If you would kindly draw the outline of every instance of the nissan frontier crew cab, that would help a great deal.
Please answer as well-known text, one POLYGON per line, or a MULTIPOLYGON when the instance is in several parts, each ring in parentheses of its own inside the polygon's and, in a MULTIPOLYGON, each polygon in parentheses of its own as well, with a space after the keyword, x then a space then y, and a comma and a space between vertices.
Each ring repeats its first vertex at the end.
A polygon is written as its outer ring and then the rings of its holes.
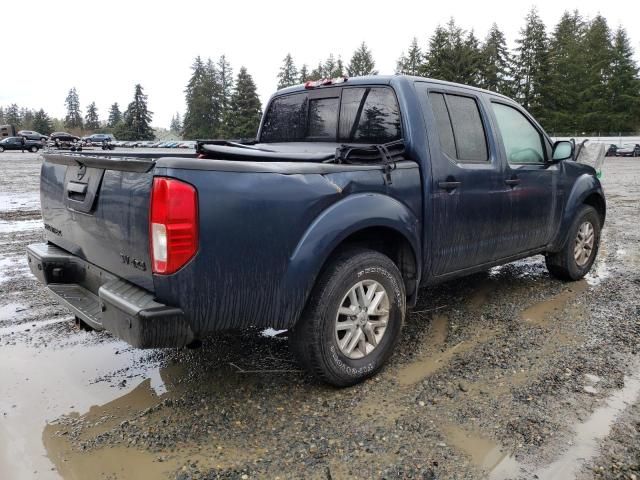
POLYGON ((531 115, 510 98, 467 86, 411 76, 376 76, 318 81, 280 90, 270 99, 254 142, 199 141, 194 154, 45 153, 41 173, 41 200, 46 242, 28 246, 30 271, 82 320, 95 328, 103 328, 136 347, 178 347, 192 344, 205 336, 226 329, 254 326, 289 330, 290 345, 302 364, 323 380, 338 387, 352 385, 376 373, 388 359, 397 343, 407 308, 413 306, 421 288, 536 254, 543 254, 550 274, 567 281, 581 279, 590 269, 596 257, 605 214, 605 198, 594 168, 574 161, 571 141, 553 142, 531 115))

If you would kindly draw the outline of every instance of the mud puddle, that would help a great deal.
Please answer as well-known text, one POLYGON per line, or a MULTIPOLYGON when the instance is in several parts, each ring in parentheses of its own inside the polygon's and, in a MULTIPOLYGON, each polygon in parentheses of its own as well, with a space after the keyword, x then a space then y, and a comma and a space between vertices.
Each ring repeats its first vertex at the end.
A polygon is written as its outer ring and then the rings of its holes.
POLYGON ((525 321, 535 325, 542 326, 547 324, 551 315, 564 309, 567 305, 573 301, 581 294, 586 291, 589 285, 584 279, 573 283, 565 290, 549 299, 536 303, 524 310, 521 314, 521 318, 525 321))
MULTIPOLYGON (((517 477, 523 472, 528 472, 527 478, 536 478, 548 480, 562 480, 574 478, 582 467, 598 454, 600 441, 607 437, 613 424, 628 406, 640 400, 640 367, 636 365, 634 374, 625 377, 623 388, 614 392, 607 397, 604 405, 594 410, 592 414, 583 422, 577 424, 574 428, 574 433, 569 448, 547 466, 540 468, 536 468, 519 462, 510 455, 506 455, 490 469, 490 480, 500 480, 517 477)), ((487 466, 486 459, 492 460, 491 453, 484 458, 481 454, 490 447, 490 442, 475 439, 471 443, 476 454, 468 453, 476 464, 482 467, 487 466)), ((586 379, 592 383, 596 383, 600 380, 597 376, 588 374, 586 379)), ((592 386, 588 385, 585 391, 592 393, 598 392, 592 386)), ((465 453, 472 447, 460 444, 459 446, 465 453)), ((495 448, 499 447, 494 443, 495 448)))
POLYGON ((509 452, 493 440, 488 438, 477 432, 468 431, 458 426, 445 423, 442 429, 446 439, 450 444, 467 455, 478 468, 486 472, 490 472, 500 465, 508 466, 513 469, 518 467, 517 462, 510 456, 509 452))
POLYGON ((157 366, 140 360, 149 353, 130 349, 123 342, 112 341, 94 345, 55 349, 34 349, 26 345, 3 345, 0 366, 0 383, 2 390, 0 397, 0 478, 12 479, 25 478, 59 478, 47 456, 42 443, 42 432, 48 422, 70 412, 85 412, 93 405, 102 404, 115 397, 119 397, 127 388, 113 388, 131 376, 153 377, 153 385, 163 389, 157 366), (102 381, 96 380, 105 374, 105 367, 111 372, 122 372, 102 381))

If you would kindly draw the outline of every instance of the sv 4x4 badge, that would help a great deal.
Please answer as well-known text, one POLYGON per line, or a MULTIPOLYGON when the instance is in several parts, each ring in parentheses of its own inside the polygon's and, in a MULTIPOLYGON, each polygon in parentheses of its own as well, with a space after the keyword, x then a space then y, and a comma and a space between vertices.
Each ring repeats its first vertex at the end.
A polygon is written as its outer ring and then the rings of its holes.
POLYGON ((133 266, 135 268, 144 271, 146 271, 147 267, 145 262, 134 258, 131 258, 130 256, 123 253, 120 253, 120 255, 122 263, 133 266))

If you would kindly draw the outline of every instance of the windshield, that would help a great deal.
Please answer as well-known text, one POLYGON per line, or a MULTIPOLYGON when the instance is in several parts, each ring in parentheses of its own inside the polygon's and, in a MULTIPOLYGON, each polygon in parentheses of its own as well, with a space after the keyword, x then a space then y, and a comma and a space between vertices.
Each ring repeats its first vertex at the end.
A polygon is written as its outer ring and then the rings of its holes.
POLYGON ((386 143, 401 139, 401 118, 396 98, 393 90, 387 87, 346 87, 319 91, 303 92, 277 97, 272 101, 266 114, 259 140, 264 143, 314 141, 378 144, 386 143))

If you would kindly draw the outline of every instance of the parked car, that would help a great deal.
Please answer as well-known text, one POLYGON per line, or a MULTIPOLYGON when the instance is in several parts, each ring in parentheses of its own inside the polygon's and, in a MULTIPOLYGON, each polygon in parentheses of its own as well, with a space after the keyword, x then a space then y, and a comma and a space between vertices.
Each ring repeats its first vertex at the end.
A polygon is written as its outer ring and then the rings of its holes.
POLYGON ((45 141, 49 138, 48 137, 37 132, 28 130, 21 130, 17 132, 17 136, 23 136, 30 140, 45 141))
POLYGON ((24 137, 25 141, 23 146, 23 136, 17 136, 15 137, 7 137, 1 140, 0 141, 0 153, 6 150, 20 150, 24 149, 34 153, 38 151, 42 146, 41 141, 28 139, 24 137))
POLYGON ((615 156, 618 148, 617 145, 613 144, 609 144, 609 145, 605 154, 605 156, 615 156))
POLYGON ((66 132, 54 132, 49 136, 49 140, 51 141, 55 141, 56 139, 61 142, 78 142, 82 139, 79 137, 66 132))
POLYGON ((103 134, 97 133, 89 136, 83 137, 82 139, 85 143, 93 145, 102 145, 103 142, 106 141, 113 143, 114 139, 113 135, 109 134, 103 134))
POLYGON ((622 147, 617 148, 615 155, 617 156, 630 157, 636 157, 640 156, 640 144, 627 143, 622 145, 622 147))
POLYGON ((144 148, 150 148, 157 142, 153 141, 142 141, 140 142, 139 142, 138 146, 144 148))
POLYGON ((192 149, 196 147, 196 142, 194 141, 185 141, 178 144, 177 148, 190 148, 192 149))
POLYGON ((377 76, 316 82, 280 90, 269 100, 255 141, 242 144, 226 141, 200 141, 195 153, 149 158, 148 154, 45 155, 40 181, 45 242, 28 246, 28 263, 33 274, 82 320, 95 328, 104 328, 138 348, 193 345, 206 335, 229 329, 253 326, 287 329, 290 345, 302 364, 325 381, 338 386, 352 385, 376 373, 386 363, 398 342, 407 307, 415 306, 420 288, 542 253, 551 276, 570 281, 581 279, 591 268, 597 254, 606 209, 603 190, 593 167, 573 161, 573 142, 552 141, 535 119, 516 102, 496 93, 457 84, 411 76, 377 76))

